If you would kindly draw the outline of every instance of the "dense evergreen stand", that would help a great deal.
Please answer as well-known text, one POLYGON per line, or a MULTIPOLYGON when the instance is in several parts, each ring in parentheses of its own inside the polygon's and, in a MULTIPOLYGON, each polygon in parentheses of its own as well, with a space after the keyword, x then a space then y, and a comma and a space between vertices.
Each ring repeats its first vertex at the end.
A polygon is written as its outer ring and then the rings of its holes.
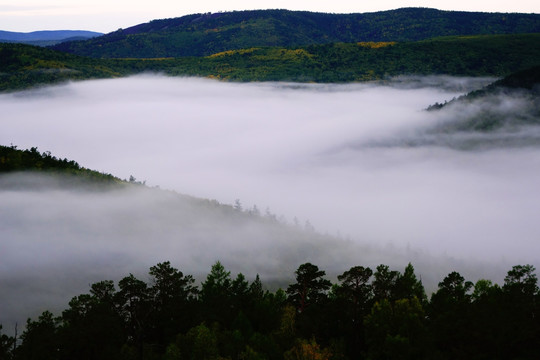
POLYGON ((438 290, 428 299, 411 263, 401 272, 380 264, 375 270, 361 266, 355 266, 341 274, 334 285, 325 278, 325 272, 312 263, 301 264, 295 272, 296 280, 284 290, 266 291, 258 275, 250 282, 241 273, 233 277, 220 262, 216 262, 200 286, 195 286, 195 279, 173 267, 169 261, 150 267, 148 282, 129 275, 117 282, 107 280, 92 284, 89 293, 75 296, 59 317, 46 310, 38 319, 29 319, 16 347, 12 337, 0 335, 0 359, 9 359, 269 359, 535 359, 540 348, 539 293, 534 267, 530 265, 513 266, 501 286, 484 279, 472 283, 453 271, 439 283, 438 290))

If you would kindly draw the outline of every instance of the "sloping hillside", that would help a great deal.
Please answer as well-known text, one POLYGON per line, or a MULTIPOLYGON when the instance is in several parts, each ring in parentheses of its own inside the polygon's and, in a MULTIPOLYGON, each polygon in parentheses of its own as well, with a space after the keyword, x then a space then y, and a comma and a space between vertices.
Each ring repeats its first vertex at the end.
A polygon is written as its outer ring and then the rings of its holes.
MULTIPOLYGON (((72 160, 58 158, 54 156, 49 152, 39 152, 37 148, 21 150, 14 146, 6 146, 0 145, 0 175, 18 172, 28 172, 60 176, 56 179, 62 179, 61 183, 64 188, 69 187, 89 187, 94 189, 101 188, 119 188, 127 183, 127 182, 111 175, 98 172, 81 167, 78 163, 72 160)), ((9 187, 24 188, 24 183, 9 183, 4 182, 3 185, 9 187)))
POLYGON ((540 34, 525 34, 521 35, 493 35, 439 38, 415 42, 369 42, 314 45, 292 48, 260 47, 222 52, 205 57, 188 57, 157 59, 98 59, 82 57, 51 50, 19 44, 0 44, 0 91, 23 89, 40 84, 48 84, 64 81, 125 76, 142 72, 160 72, 175 76, 199 76, 238 81, 347 82, 377 80, 399 75, 418 75, 441 74, 463 76, 492 76, 499 77, 540 64, 540 34))
POLYGON ((510 75, 494 83, 491 87, 521 88, 531 90, 535 89, 539 91, 538 86, 540 86, 540 66, 535 66, 535 67, 517 72, 510 75))
POLYGON ((540 143, 539 129, 540 121, 540 66, 535 66, 509 75, 483 88, 441 104, 434 104, 427 109, 434 115, 434 122, 420 138, 413 139, 408 143, 421 145, 426 143, 447 146, 463 150, 469 150, 520 147, 537 147, 540 143))
POLYGON ((85 41, 58 44, 55 49, 80 55, 103 58, 152 58, 190 56, 205 56, 222 51, 265 46, 287 47, 338 42, 399 41, 416 41, 435 37, 483 34, 540 33, 540 14, 513 14, 446 11, 424 8, 404 8, 396 10, 357 14, 331 14, 300 11, 274 10, 241 11, 210 14, 196 14, 177 18, 158 20, 124 29, 85 41))
POLYGON ((446 103, 442 104, 435 104, 429 107, 428 110, 437 110, 457 103, 470 102, 500 93, 505 93, 519 91, 521 95, 527 95, 533 97, 540 92, 540 65, 515 72, 504 77, 481 89, 476 90, 446 103))
POLYGON ((191 61, 180 59, 170 61, 173 66, 167 71, 174 75, 188 74, 192 75, 217 77, 222 79, 246 81, 284 81, 347 82, 383 79, 391 76, 416 74, 420 75, 441 74, 463 76, 491 76, 502 77, 514 72, 540 64, 540 34, 527 34, 525 35, 498 35, 442 38, 413 42, 395 43, 391 42, 379 43, 362 42, 358 43, 341 43, 309 46, 294 48, 254 48, 218 53, 208 57, 191 61))
MULTIPOLYGON (((56 310, 67 303, 75 291, 83 291, 88 284, 106 278, 118 278, 127 272, 139 274, 158 261, 167 259, 180 264, 198 278, 218 259, 235 271, 251 274, 259 273, 269 284, 289 279, 297 264, 314 260, 333 275, 352 260, 371 264, 389 260, 393 263, 407 263, 407 253, 394 254, 315 232, 311 228, 279 221, 277 216, 269 212, 261 213, 255 208, 245 209, 137 184, 123 182, 121 186, 110 186, 95 178, 88 178, 88 171, 39 171, 45 161, 57 168, 78 167, 75 162, 49 159, 50 154, 39 155, 35 149, 22 151, 11 147, 1 147, 0 164, 5 164, 6 157, 22 160, 23 164, 12 171, 0 173, 0 237, 2 241, 2 266, 0 270, 0 302, 3 323, 12 324, 35 314, 36 309, 49 308, 56 310), (80 183, 75 182, 74 178, 82 178, 80 183)), ((418 258, 419 267, 427 262, 418 258)), ((452 267, 448 263, 445 272, 452 267)))
POLYGON ((108 78, 126 75, 122 68, 112 67, 104 61, 76 56, 45 48, 30 45, 13 43, 0 43, 0 91, 23 89, 40 84, 51 84, 71 80, 80 80, 98 78, 108 78))

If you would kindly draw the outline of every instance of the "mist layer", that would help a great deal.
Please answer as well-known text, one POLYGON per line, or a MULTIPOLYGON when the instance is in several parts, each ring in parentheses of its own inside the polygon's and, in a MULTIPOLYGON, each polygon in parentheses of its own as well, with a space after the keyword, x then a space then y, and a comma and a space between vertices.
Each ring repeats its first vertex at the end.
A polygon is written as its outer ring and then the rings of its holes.
MULTIPOLYGON (((346 271, 350 266, 392 262, 398 266, 424 258, 423 280, 431 270, 444 274, 447 267, 431 259, 450 258, 463 269, 498 264, 538 264, 540 228, 536 222, 540 207, 540 153, 534 124, 494 133, 478 133, 457 127, 479 104, 437 113, 423 111, 430 104, 449 100, 480 85, 455 78, 402 79, 391 84, 323 85, 269 84, 233 84, 202 80, 147 76, 116 80, 93 81, 0 96, 2 113, 0 143, 26 148, 35 146, 58 157, 74 159, 83 166, 126 178, 132 175, 146 184, 228 204, 239 198, 245 210, 256 205, 264 215, 266 209, 292 224, 295 216, 300 224, 309 221, 320 233, 328 233, 333 240, 308 241, 296 236, 278 236, 273 232, 243 229, 241 233, 207 225, 213 223, 188 208, 172 211, 167 199, 123 193, 96 196, 49 190, 44 192, 4 190, 0 192, 2 217, 0 270, 4 284, 30 284, 38 269, 51 269, 46 274, 60 273, 69 265, 86 281, 94 268, 96 281, 112 267, 114 277, 135 271, 142 272, 159 261, 170 260, 185 273, 205 273, 215 259, 253 276, 255 271, 269 276, 278 269, 291 274, 302 261, 312 261, 328 271, 346 271), (455 144, 469 137, 481 137, 486 144, 497 138, 515 137, 511 147, 500 141, 496 146, 464 148, 455 144), (514 146, 525 138, 524 146, 514 146)), ((505 103, 512 109, 523 109, 517 98, 505 103)))
POLYGON ((296 216, 301 222, 308 220, 319 230, 363 240, 414 246, 454 255, 497 258, 511 254, 527 258, 539 234, 533 215, 538 208, 536 185, 540 176, 537 165, 540 159, 536 146, 519 149, 497 148, 487 151, 458 151, 438 143, 412 147, 406 141, 421 139, 432 124, 448 123, 466 110, 435 115, 423 111, 428 105, 452 98, 467 90, 466 82, 448 78, 438 83, 431 78, 421 87, 418 80, 405 82, 415 86, 332 85, 228 84, 205 80, 137 77, 128 79, 87 82, 0 97, 3 114, 0 142, 25 147, 37 146, 41 151, 50 151, 57 156, 74 159, 84 166, 126 178, 132 175, 148 184, 226 203, 240 199, 245 208, 255 204, 264 211, 267 207, 291 220, 296 216), (364 144, 393 142, 401 146, 368 146, 364 144))

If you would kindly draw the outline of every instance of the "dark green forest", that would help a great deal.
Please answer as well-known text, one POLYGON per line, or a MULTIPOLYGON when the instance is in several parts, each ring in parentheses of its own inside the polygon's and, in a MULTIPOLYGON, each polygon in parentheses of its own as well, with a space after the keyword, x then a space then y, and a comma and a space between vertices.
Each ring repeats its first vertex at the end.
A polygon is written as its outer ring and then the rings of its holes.
POLYGON ((194 56, 199 57, 229 50, 237 50, 255 47, 297 47, 317 44, 396 41, 401 42, 411 42, 446 36, 466 36, 473 35, 540 33, 540 15, 447 11, 425 8, 403 8, 401 9, 369 13, 337 14, 281 10, 258 10, 217 13, 193 14, 178 18, 156 20, 113 32, 87 41, 68 42, 57 45, 55 49, 79 55, 100 58, 154 58, 194 56))
POLYGON ((148 279, 140 279, 130 274, 118 281, 104 280, 90 285, 89 292, 73 297, 64 311, 57 316, 46 310, 36 319, 28 319, 25 330, 17 338, 0 335, 0 359, 167 359, 203 360, 208 359, 310 359, 536 359, 540 348, 539 291, 534 267, 530 265, 515 265, 507 274, 501 287, 484 278, 472 284, 457 272, 451 272, 438 284, 438 288, 428 299, 421 281, 409 263, 402 272, 381 264, 374 269, 357 265, 343 272, 334 283, 325 278, 325 271, 310 263, 301 264, 294 273, 295 280, 284 289, 268 291, 257 274, 249 281, 241 272, 235 276, 217 261, 199 286, 194 278, 173 267, 169 261, 150 267, 148 279))
POLYGON ((475 102, 486 101, 490 102, 492 106, 485 107, 483 110, 467 117, 466 121, 446 125, 443 131, 468 131, 491 132, 496 131, 504 127, 511 127, 515 128, 521 126, 534 125, 538 125, 540 117, 540 103, 538 99, 540 95, 540 65, 511 74, 494 82, 483 88, 476 90, 447 102, 441 104, 437 103, 432 105, 427 108, 428 111, 435 111, 449 106, 475 102), (491 109, 496 108, 496 104, 500 103, 500 96, 511 96, 514 95, 519 95, 523 102, 521 111, 510 116, 506 113, 491 109))
POLYGON ((523 34, 519 35, 494 35, 459 37, 449 37, 413 42, 379 42, 337 43, 289 48, 271 47, 256 47, 247 49, 227 51, 204 57, 191 57, 156 59, 98 59, 82 57, 29 45, 0 43, 0 91, 20 90, 38 85, 77 80, 121 77, 145 72, 160 73, 176 76, 198 76, 235 81, 347 82, 379 80, 398 75, 417 75, 440 74, 463 76, 489 76, 502 77, 540 64, 540 34, 523 34))
POLYGON ((14 91, 42 85, 78 80, 120 77, 146 72, 159 73, 176 76, 194 76, 236 81, 354 82, 376 80, 398 75, 416 75, 439 74, 462 76, 490 76, 501 77, 540 64, 540 15, 447 11, 425 8, 404 8, 395 10, 356 14, 336 14, 281 10, 260 10, 219 13, 193 14, 178 18, 156 20, 83 41, 68 41, 48 49, 9 43, 0 43, 0 91, 14 91))
POLYGON ((124 71, 119 67, 113 68, 106 63, 99 60, 76 56, 40 47, 23 44, 5 43, 0 43, 0 91, 13 90, 19 90, 45 84, 53 84, 61 82, 92 79, 119 77, 132 74, 124 71))
POLYGON ((62 175, 64 185, 79 187, 83 185, 98 188, 116 187, 124 185, 126 182, 110 174, 102 173, 82 167, 76 162, 72 160, 58 158, 47 151, 42 153, 35 147, 24 150, 18 149, 16 145, 8 146, 0 145, 0 175, 16 172, 46 173, 50 175, 62 175))
MULTIPOLYGON (((337 276, 334 282, 326 278, 326 272, 310 262, 300 265, 291 277, 295 280, 281 288, 268 289, 257 274, 232 274, 219 261, 213 265, 205 279, 195 279, 166 261, 151 267, 147 277, 142 279, 130 274, 117 281, 103 280, 90 285, 88 293, 75 295, 59 315, 46 310, 37 318, 27 320, 24 330, 14 333, 13 324, 4 324, 4 335, 0 327, 0 360, 127 359, 200 360, 235 359, 270 360, 277 359, 310 360, 339 359, 535 359, 540 348, 540 293, 534 267, 530 265, 516 265, 509 270, 502 286, 481 278, 474 284, 455 271, 448 274, 430 296, 426 293, 420 277, 410 263, 401 271, 382 264, 373 269, 362 266, 354 266, 337 276)), ((83 168, 76 162, 55 157, 48 152, 40 152, 35 148, 21 150, 13 146, 0 146, 0 174, 25 171, 55 173, 84 179, 95 184, 127 184, 122 180, 83 168)))
POLYGON ((540 33, 526 35, 500 35, 442 38, 415 42, 393 43, 339 43, 292 48, 256 48, 223 52, 201 59, 194 63, 185 62, 171 68, 166 72, 175 75, 188 74, 240 81, 290 81, 313 82, 351 82, 377 80, 399 75, 420 75, 441 74, 461 76, 494 76, 499 77, 540 64, 540 33))
MULTIPOLYGON (((166 261, 151 267, 145 279, 129 274, 118 281, 105 280, 89 285, 88 293, 75 295, 60 314, 45 311, 37 318, 27 320, 25 328, 13 336, 13 324, 0 324, 0 360, 95 360, 100 359, 151 360, 266 360, 515 359, 537 359, 540 346, 540 292, 534 266, 518 264, 509 270, 501 286, 485 278, 472 283, 457 272, 448 273, 432 294, 427 294, 411 263, 401 270, 382 264, 374 269, 355 265, 331 281, 324 270, 309 262, 300 265, 291 277, 295 280, 279 289, 268 287, 257 274, 233 274, 217 261, 204 279, 195 279, 166 261)), ((540 45, 540 15, 448 12, 431 9, 410 8, 376 13, 340 15, 276 10, 187 15, 181 18, 157 20, 88 40, 64 43, 52 48, 0 42, 0 93, 71 81, 123 77, 143 73, 204 77, 230 81, 281 81, 337 83, 382 80, 399 75, 443 75, 505 77, 493 85, 455 101, 465 101, 506 88, 532 89, 539 83, 540 45)), ((135 183, 84 168, 75 162, 33 149, 21 150, 14 146, 0 146, 0 175, 23 171, 61 175, 67 185, 105 189, 135 183)), ((492 116, 489 122, 472 123, 482 130, 495 128, 492 116)))

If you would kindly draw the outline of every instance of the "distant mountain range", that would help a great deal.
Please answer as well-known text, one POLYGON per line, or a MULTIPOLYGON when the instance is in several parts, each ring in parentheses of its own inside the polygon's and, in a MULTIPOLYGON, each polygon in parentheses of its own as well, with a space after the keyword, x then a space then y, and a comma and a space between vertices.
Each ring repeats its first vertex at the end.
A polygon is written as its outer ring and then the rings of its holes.
MULTIPOLYGON (((512 73, 540 65, 540 14, 514 14, 444 11, 425 8, 404 8, 397 10, 359 14, 334 14, 281 10, 238 11, 223 13, 196 14, 172 19, 156 20, 82 41, 67 41, 48 48, 10 43, 0 43, 0 91, 23 89, 40 84, 47 84, 65 81, 126 76, 143 72, 157 72, 175 76, 195 76, 237 81, 350 82, 377 80, 400 75, 506 76, 512 73)), ((98 33, 64 31, 21 34, 1 32, 10 41, 60 41, 77 36, 92 36, 98 33)))
POLYGON ((25 33, 21 32, 0 31, 0 42, 7 42, 22 43, 40 46, 48 46, 67 41, 86 40, 95 37, 103 35, 103 33, 79 30, 64 30, 42 31, 37 31, 25 33))
POLYGON ((292 47, 341 42, 349 43, 360 42, 417 41, 436 37, 490 34, 540 33, 540 14, 496 13, 445 11, 427 8, 404 8, 395 10, 369 13, 345 14, 332 14, 301 11, 270 10, 239 11, 220 13, 194 14, 176 18, 155 20, 84 41, 66 42, 56 45, 54 49, 79 55, 101 58, 151 58, 197 56, 205 56, 224 51, 266 46, 279 47, 292 47))

